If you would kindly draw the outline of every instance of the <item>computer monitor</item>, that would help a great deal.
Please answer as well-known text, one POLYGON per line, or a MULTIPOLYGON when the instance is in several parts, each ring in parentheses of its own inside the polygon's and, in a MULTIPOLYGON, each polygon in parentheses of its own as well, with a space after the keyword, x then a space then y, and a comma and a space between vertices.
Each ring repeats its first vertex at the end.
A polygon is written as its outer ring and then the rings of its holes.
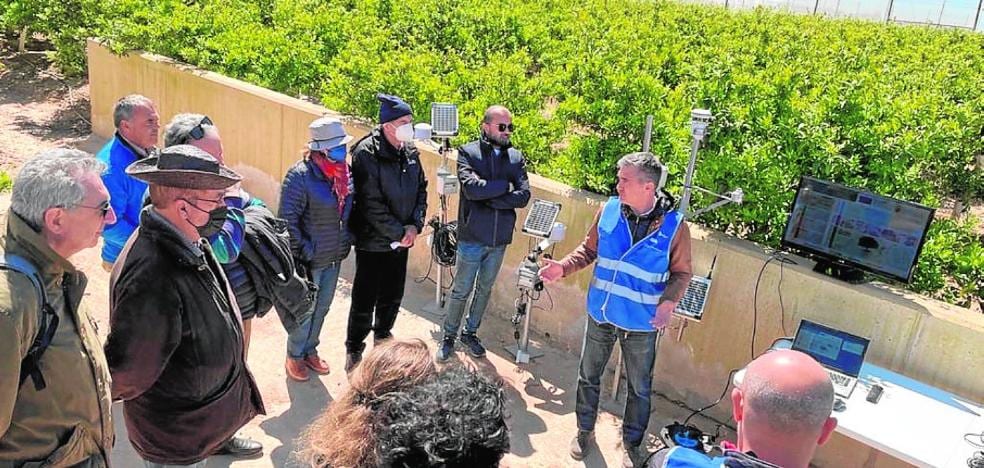
POLYGON ((801 320, 800 324, 793 342, 791 349, 803 352, 814 358, 823 366, 853 377, 858 377, 869 345, 869 340, 846 332, 829 327, 807 320, 801 320))
POLYGON ((861 269, 907 283, 911 281, 917 261, 935 210, 919 204, 883 196, 867 191, 809 177, 802 176, 781 242, 784 247, 789 247, 817 256, 822 261, 861 269))

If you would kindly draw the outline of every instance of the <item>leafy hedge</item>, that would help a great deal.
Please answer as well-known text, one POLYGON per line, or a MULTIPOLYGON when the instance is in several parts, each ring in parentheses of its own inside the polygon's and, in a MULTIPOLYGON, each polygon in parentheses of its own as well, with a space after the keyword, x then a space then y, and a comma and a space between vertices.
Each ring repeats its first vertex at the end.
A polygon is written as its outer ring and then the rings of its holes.
MULTIPOLYGON (((54 57, 66 70, 83 70, 83 37, 98 36, 108 39, 116 50, 149 50, 286 93, 318 96, 327 107, 371 119, 376 114, 375 92, 383 90, 406 97, 421 110, 431 101, 458 102, 465 133, 474 134, 481 111, 491 103, 503 103, 513 110, 519 130, 515 138, 539 174, 606 194, 612 190, 616 157, 640 147, 645 114, 655 114, 653 148, 678 176, 684 172, 689 149, 689 112, 692 107, 711 108, 717 119, 698 168, 696 183, 713 191, 742 186, 747 196, 744 206, 716 211, 700 219, 706 225, 771 245, 777 245, 799 175, 807 174, 934 206, 948 199, 984 199, 984 170, 974 167, 975 156, 984 153, 984 34, 797 16, 764 9, 747 12, 655 0, 590 0, 572 3, 556 0, 171 0, 4 0, 0 5, 0 24, 10 31, 26 25, 47 35, 56 47, 54 57)), ((984 253, 973 222, 936 221, 911 288, 962 305, 984 294, 984 253)), ((679 176, 669 184, 680 187, 679 176)))

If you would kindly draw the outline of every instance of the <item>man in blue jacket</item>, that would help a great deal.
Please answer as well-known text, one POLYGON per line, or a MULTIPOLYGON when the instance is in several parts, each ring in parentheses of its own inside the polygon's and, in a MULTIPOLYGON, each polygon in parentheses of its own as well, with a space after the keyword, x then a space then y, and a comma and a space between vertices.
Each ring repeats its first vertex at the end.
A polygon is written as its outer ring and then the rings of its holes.
POLYGON ((620 342, 628 389, 622 427, 623 467, 634 467, 644 458, 642 443, 649 423, 652 376, 658 332, 667 325, 677 304, 683 296, 692 275, 689 229, 681 213, 673 209, 673 199, 663 189, 667 170, 651 153, 631 153, 618 160, 617 197, 610 198, 598 213, 582 244, 560 261, 545 259, 540 276, 549 283, 595 263, 595 267, 587 298, 588 315, 579 369, 575 412, 577 416, 578 433, 571 443, 571 457, 577 460, 583 459, 592 439, 598 410, 601 377, 616 341, 620 342))
POLYGON ((716 467, 739 468, 808 468, 818 447, 827 441, 837 425, 837 420, 831 414, 835 396, 831 381, 825 369, 809 355, 793 350, 775 350, 758 357, 747 366, 741 382, 731 393, 733 418, 737 424, 737 444, 722 444, 723 456, 711 458, 692 449, 680 446, 661 450, 653 454, 644 466, 648 468, 693 468, 716 467))
POLYGON ((102 235, 104 243, 102 251, 103 268, 109 271, 126 242, 139 223, 139 215, 142 208, 147 184, 126 174, 124 169, 136 160, 145 158, 158 141, 160 125, 158 113, 153 102, 145 96, 134 94, 122 97, 115 105, 113 114, 116 133, 97 154, 97 158, 108 166, 101 177, 111 196, 112 208, 117 215, 115 223, 107 226, 102 235))
POLYGON ((511 135, 515 129, 510 112, 505 107, 496 105, 486 109, 481 126, 481 138, 458 149, 458 176, 461 186, 457 234, 456 272, 443 326, 443 339, 436 354, 437 361, 445 361, 452 356, 468 295, 473 295, 465 326, 461 333, 461 341, 467 348, 468 353, 475 357, 483 357, 487 352, 476 335, 487 305, 492 286, 502 263, 506 247, 511 243, 516 217, 515 210, 526 206, 530 198, 530 187, 522 153, 511 146, 511 135))

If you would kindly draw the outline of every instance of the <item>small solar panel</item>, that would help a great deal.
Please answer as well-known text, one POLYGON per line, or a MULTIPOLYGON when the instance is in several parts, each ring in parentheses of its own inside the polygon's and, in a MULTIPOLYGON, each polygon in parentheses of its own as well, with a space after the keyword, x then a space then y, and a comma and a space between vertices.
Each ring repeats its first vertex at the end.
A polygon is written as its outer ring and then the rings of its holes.
POLYGON ((457 107, 453 104, 441 103, 432 103, 431 108, 431 118, 432 134, 436 137, 448 137, 457 136, 459 127, 457 107))
POLYGON ((691 320, 700 321, 702 318, 707 297, 711 283, 710 278, 697 276, 693 276, 683 297, 678 304, 675 312, 680 315, 691 320))
POLYGON ((522 228, 523 232, 528 235, 545 238, 549 236, 561 208, 561 204, 538 199, 535 199, 528 212, 527 216, 522 228))

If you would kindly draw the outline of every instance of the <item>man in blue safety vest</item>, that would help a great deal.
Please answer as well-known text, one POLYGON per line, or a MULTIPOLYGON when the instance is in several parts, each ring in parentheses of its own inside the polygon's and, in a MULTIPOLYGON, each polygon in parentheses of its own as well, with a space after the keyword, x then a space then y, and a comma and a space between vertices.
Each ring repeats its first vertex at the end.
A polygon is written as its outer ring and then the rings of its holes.
POLYGON ((623 466, 632 467, 646 458, 642 444, 649 421, 651 387, 657 335, 669 322, 672 313, 683 296, 692 275, 690 233, 682 214, 673 209, 673 198, 664 191, 666 168, 651 153, 631 153, 618 160, 618 197, 611 197, 599 211, 583 242, 561 261, 545 260, 540 276, 549 283, 596 263, 587 298, 588 316, 579 369, 576 402, 578 433, 571 443, 571 456, 577 460, 583 459, 592 440, 598 409, 601 377, 616 340, 620 343, 627 379, 628 391, 623 420, 623 466))

